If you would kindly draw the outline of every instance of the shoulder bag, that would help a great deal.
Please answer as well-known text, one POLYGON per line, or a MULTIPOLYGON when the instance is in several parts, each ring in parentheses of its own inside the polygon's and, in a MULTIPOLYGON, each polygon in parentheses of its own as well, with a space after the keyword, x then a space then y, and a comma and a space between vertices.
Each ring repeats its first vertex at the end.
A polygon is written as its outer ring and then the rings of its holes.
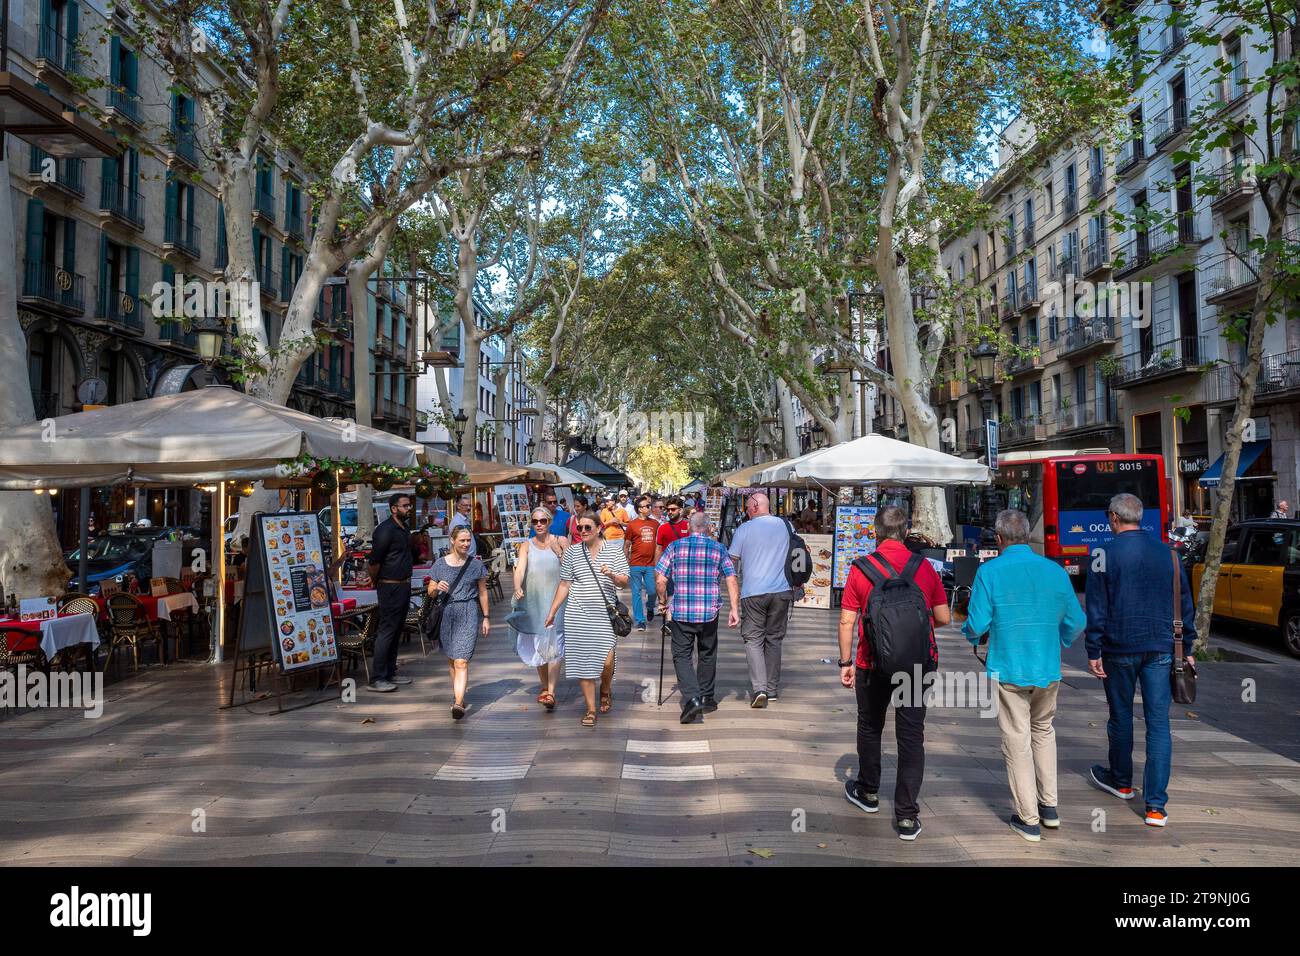
POLYGON ((1181 614, 1181 569, 1176 553, 1171 552, 1173 563, 1173 616, 1174 646, 1170 677, 1171 683, 1172 701, 1181 704, 1193 704, 1196 699, 1196 680, 1197 676, 1194 664, 1186 661, 1183 644, 1183 622, 1181 614))
POLYGON ((432 640, 440 640, 441 619, 446 606, 465 572, 475 557, 471 555, 467 559, 455 577, 447 592, 439 592, 432 596, 426 595, 421 608, 420 619, 420 625, 425 636, 432 640))
POLYGON ((594 570, 585 544, 580 544, 580 548, 589 570, 605 604, 612 628, 615 634, 620 637, 626 636, 631 633, 632 625, 630 613, 624 605, 619 601, 610 602, 604 591, 601 583, 594 570))

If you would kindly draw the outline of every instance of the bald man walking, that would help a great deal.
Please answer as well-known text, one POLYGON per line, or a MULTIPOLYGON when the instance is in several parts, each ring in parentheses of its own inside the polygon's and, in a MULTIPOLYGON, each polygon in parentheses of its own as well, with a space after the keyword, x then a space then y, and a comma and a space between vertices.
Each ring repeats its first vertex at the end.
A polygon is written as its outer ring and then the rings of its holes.
POLYGON ((764 493, 755 493, 746 502, 748 520, 735 531, 729 550, 730 556, 738 562, 741 581, 741 628, 751 682, 751 707, 762 708, 779 695, 782 642, 786 633, 794 593, 784 573, 789 552, 790 529, 787 521, 770 513, 770 501, 764 493))

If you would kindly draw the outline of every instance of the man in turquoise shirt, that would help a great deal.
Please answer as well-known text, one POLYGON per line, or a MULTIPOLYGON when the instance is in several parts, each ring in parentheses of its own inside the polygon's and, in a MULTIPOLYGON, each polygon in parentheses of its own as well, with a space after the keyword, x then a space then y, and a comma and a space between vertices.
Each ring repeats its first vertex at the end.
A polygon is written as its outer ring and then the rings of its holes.
POLYGON ((1015 813, 1009 821, 1012 830, 1031 842, 1041 841, 1040 825, 1059 828, 1056 783, 1056 748, 1053 722, 1061 673, 1061 652, 1085 630, 1086 618, 1064 568, 1032 551, 1028 544, 1030 530, 1027 517, 1021 511, 1005 510, 997 515, 995 529, 1001 556, 981 566, 973 584, 964 634, 975 645, 988 633, 987 673, 998 689, 998 720, 1015 813))

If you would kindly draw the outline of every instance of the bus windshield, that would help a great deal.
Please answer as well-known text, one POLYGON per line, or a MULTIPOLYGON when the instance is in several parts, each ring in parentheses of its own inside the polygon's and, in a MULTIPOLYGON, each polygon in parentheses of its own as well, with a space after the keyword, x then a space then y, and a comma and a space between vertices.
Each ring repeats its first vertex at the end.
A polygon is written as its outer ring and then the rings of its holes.
POLYGON ((1104 515, 1113 496, 1122 493, 1134 494, 1142 501, 1144 508, 1158 512, 1160 504, 1157 464, 1154 460, 1101 460, 1081 462, 1057 462, 1057 500, 1059 510, 1098 512, 1104 515))

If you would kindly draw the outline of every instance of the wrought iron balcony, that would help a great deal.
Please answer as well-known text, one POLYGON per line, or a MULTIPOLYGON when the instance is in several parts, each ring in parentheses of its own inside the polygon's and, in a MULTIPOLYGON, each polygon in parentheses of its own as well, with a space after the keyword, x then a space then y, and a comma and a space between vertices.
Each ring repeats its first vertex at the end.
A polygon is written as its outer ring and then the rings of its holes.
POLYGON ((174 215, 168 215, 165 220, 164 245, 195 259, 200 258, 201 232, 199 227, 192 222, 185 221, 174 215))
POLYGON ((139 192, 124 183, 119 183, 109 179, 101 179, 100 211, 123 221, 138 230, 142 230, 144 226, 143 198, 139 192))
POLYGON ((1253 164, 1249 162, 1231 161, 1209 173, 1215 184, 1215 191, 1211 201, 1212 208, 1219 210, 1250 202, 1258 192, 1253 164))
POLYGON ((84 164, 81 158, 56 159, 37 147, 32 146, 28 175, 29 181, 39 189, 43 186, 50 187, 77 197, 84 197, 85 191, 83 175, 84 164))
POLYGON ((1229 75, 1224 77, 1221 81, 1221 99, 1225 105, 1230 106, 1249 94, 1251 87, 1244 63, 1239 63, 1234 66, 1229 75))
POLYGON ((1095 173, 1090 176, 1088 186, 1088 191, 1091 199, 1095 199, 1099 198, 1105 193, 1105 179, 1103 174, 1099 173, 1095 173))
POLYGON ((1015 377, 1040 367, 1041 363, 1040 342, 1035 338, 1031 338, 1022 343, 1016 343, 1025 350, 1025 354, 1012 354, 1007 356, 1003 363, 1004 374, 1015 377))
POLYGON ((256 269, 256 274, 261 296, 273 299, 277 296, 280 282, 280 276, 269 265, 264 263, 256 269))
POLYGON ((1064 358, 1085 352, 1099 346, 1112 345, 1118 340, 1114 317, 1095 317, 1066 328, 1059 341, 1058 358, 1064 358))
POLYGON ((38 71, 50 66, 64 75, 77 73, 79 64, 79 56, 75 39, 68 37, 57 29, 53 23, 42 23, 39 29, 37 64, 38 71))
MULTIPOLYGON (((1260 370, 1256 380, 1255 401, 1260 404, 1284 401, 1295 401, 1300 395, 1300 348, 1285 352, 1262 355, 1260 370)), ((1210 404, 1234 404, 1241 389, 1238 376, 1242 371, 1239 365, 1224 365, 1216 368, 1206 376, 1206 398, 1210 404)))
POLYGON ((1104 269, 1109 269, 1111 265, 1109 254, 1107 237, 1104 236, 1084 247, 1083 254, 1084 267, 1083 275, 1087 276, 1104 269))
POLYGON ((1152 141, 1158 151, 1163 149, 1189 128, 1187 99, 1178 99, 1152 119, 1152 141))
POLYGON ((170 141, 167 147, 171 155, 196 168, 199 164, 199 157, 196 134, 192 126, 182 122, 173 121, 170 130, 170 141))
POLYGON ((1097 402, 1092 402, 1058 409, 1056 415, 1056 434, 1066 434, 1085 431, 1114 430, 1121 428, 1118 411, 1112 407, 1106 407, 1097 402))
POLYGON ((27 302, 52 307, 69 314, 80 315, 85 313, 85 276, 47 262, 29 259, 24 261, 24 280, 21 299, 27 302))
POLYGON ((1070 190, 1065 193, 1063 199, 1063 216, 1066 221, 1076 216, 1078 211, 1078 195, 1076 190, 1070 190))
POLYGON ((1248 247, 1235 251, 1226 252, 1223 258, 1208 271, 1205 289, 1206 301, 1211 304, 1222 305, 1253 297, 1258 284, 1259 254, 1257 250, 1248 247))
POLYGON ((1037 284, 1036 278, 1028 276, 1019 292, 1019 305, 1022 312, 1041 306, 1041 301, 1037 284))
POLYGON ((275 200, 274 193, 260 188, 255 191, 255 199, 254 208, 255 214, 265 217, 270 221, 274 223, 275 217, 275 200))
POLYGON ((142 119, 140 97, 134 92, 124 88, 110 87, 108 92, 107 105, 118 116, 137 126, 141 125, 142 119))
POLYGON ((1049 437, 1051 423, 1050 419, 1044 419, 1040 413, 1031 413, 1023 417, 1002 423, 999 428, 998 440, 1001 446, 1011 447, 1043 441, 1049 437))
POLYGON ((1204 337, 1188 336, 1157 344, 1152 347, 1127 354, 1121 359, 1121 367, 1112 378, 1112 385, 1116 388, 1129 388, 1194 371, 1203 362, 1206 351, 1206 341, 1204 337))
POLYGON ((1028 250, 1035 244, 1035 224, 1030 222, 1022 229, 1022 240, 1024 248, 1028 250))
POLYGON ((304 238, 304 218, 301 211, 295 212, 290 211, 286 214, 285 223, 285 231, 287 236, 292 239, 301 240, 304 238))
POLYGON ((143 331, 142 303, 138 296, 116 288, 100 286, 98 290, 96 305, 96 319, 133 331, 143 331))

